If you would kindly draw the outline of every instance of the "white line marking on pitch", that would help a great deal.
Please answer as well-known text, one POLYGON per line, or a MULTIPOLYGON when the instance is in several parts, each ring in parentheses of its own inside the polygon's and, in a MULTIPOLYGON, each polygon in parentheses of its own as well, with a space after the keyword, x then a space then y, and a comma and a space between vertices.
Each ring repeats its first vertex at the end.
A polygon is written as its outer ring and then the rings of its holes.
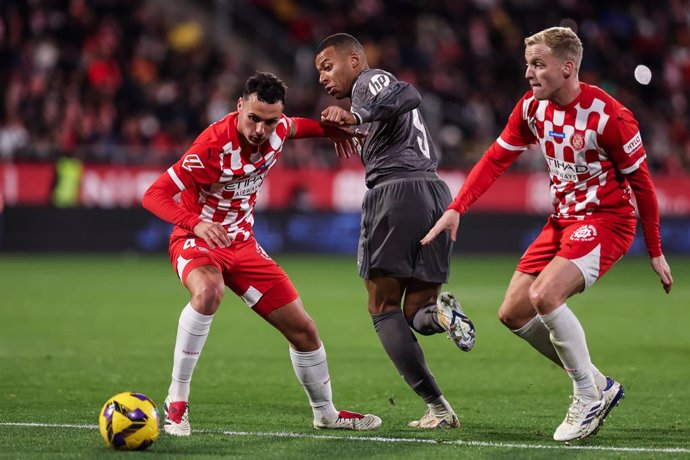
MULTIPOLYGON (((216 434, 231 436, 258 437, 297 438, 327 440, 339 440, 390 443, 411 443, 466 446, 471 447, 505 448, 524 449, 588 450, 595 451, 628 452, 653 453, 690 453, 690 448, 670 447, 663 448, 594 446, 559 444, 550 445, 507 443, 478 441, 448 440, 439 440, 420 438, 392 438, 376 436, 352 436, 320 435, 285 432, 254 432, 217 430, 195 430, 195 433, 216 434)), ((84 424, 61 424, 26 422, 0 422, 0 426, 77 429, 98 429, 98 425, 84 424)))

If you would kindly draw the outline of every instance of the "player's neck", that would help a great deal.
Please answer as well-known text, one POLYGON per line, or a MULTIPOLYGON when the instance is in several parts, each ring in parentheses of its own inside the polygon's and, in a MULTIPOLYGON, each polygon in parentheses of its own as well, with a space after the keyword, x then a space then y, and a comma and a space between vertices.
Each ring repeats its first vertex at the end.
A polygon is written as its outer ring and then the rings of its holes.
POLYGON ((581 93, 581 86, 579 80, 573 80, 575 81, 569 82, 565 85, 557 92, 552 95, 549 99, 554 104, 562 107, 570 105, 574 101, 576 100, 581 93))

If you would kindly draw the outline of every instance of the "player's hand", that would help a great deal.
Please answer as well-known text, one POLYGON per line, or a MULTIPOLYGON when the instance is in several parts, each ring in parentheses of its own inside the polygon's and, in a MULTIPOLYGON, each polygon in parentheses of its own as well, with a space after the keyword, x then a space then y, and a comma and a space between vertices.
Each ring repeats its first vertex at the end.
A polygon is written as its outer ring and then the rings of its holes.
POLYGON ((453 242, 456 242, 457 231, 459 227, 460 216, 459 212, 451 209, 446 211, 438 220, 432 228, 421 241, 421 245, 428 245, 442 232, 448 230, 450 233, 450 237, 453 242))
POLYGON ((651 258, 651 264, 653 269, 659 276, 664 289, 667 294, 671 291, 673 280, 671 273, 671 269, 666 260, 663 254, 660 256, 651 258))
POLYGON ((348 158, 359 153, 360 145, 360 141, 364 139, 368 133, 368 132, 357 129, 336 127, 332 126, 325 126, 325 131, 329 138, 333 141, 337 157, 348 158))
POLYGON ((193 232, 195 235, 201 238, 209 245, 210 249, 215 249, 216 246, 223 248, 231 245, 231 241, 225 229, 220 223, 216 222, 201 221, 194 227, 193 232))
POLYGON ((329 106, 321 112, 321 123, 337 126, 353 126, 357 124, 356 119, 352 113, 338 106, 329 106))

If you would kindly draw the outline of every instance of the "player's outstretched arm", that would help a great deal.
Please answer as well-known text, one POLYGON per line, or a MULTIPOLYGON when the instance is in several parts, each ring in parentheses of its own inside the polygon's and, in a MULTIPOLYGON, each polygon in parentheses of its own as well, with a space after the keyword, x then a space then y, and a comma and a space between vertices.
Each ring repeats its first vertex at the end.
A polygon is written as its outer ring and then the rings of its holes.
POLYGON ((429 245, 442 231, 449 231, 451 240, 455 243, 457 235, 457 231, 459 227, 460 214, 457 210, 449 209, 441 216, 432 228, 421 241, 421 245, 429 245))
POLYGON ((368 133, 358 129, 333 127, 329 126, 324 126, 326 133, 333 142, 337 156, 341 158, 349 158, 354 155, 358 155, 358 143, 364 139, 368 133))
POLYGON ((293 132, 290 137, 296 139, 318 137, 328 137, 333 141, 337 156, 347 158, 353 155, 357 154, 357 142, 364 139, 367 134, 367 132, 342 126, 335 122, 336 127, 331 125, 306 118, 293 117, 291 118, 294 128, 293 132))
POLYGON ((358 121, 352 113, 338 106, 329 106, 321 112, 321 122, 328 125, 335 126, 354 126, 358 124, 358 121))
POLYGON ((659 276, 664 289, 667 294, 671 291, 673 280, 670 267, 666 260, 663 254, 656 257, 651 258, 651 264, 653 269, 659 276))

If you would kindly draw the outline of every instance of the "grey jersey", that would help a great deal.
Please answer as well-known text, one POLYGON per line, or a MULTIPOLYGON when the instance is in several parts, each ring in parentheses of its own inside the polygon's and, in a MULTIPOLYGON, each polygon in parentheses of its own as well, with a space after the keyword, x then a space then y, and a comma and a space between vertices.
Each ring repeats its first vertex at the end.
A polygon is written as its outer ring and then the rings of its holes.
POLYGON ((369 133, 362 146, 361 157, 366 173, 366 185, 370 188, 386 176, 393 173, 422 171, 435 172, 437 168, 436 149, 418 107, 421 101, 421 97, 416 89, 408 83, 399 81, 391 74, 379 69, 367 69, 358 76, 353 86, 351 101, 351 111, 361 123, 361 127, 369 133))

